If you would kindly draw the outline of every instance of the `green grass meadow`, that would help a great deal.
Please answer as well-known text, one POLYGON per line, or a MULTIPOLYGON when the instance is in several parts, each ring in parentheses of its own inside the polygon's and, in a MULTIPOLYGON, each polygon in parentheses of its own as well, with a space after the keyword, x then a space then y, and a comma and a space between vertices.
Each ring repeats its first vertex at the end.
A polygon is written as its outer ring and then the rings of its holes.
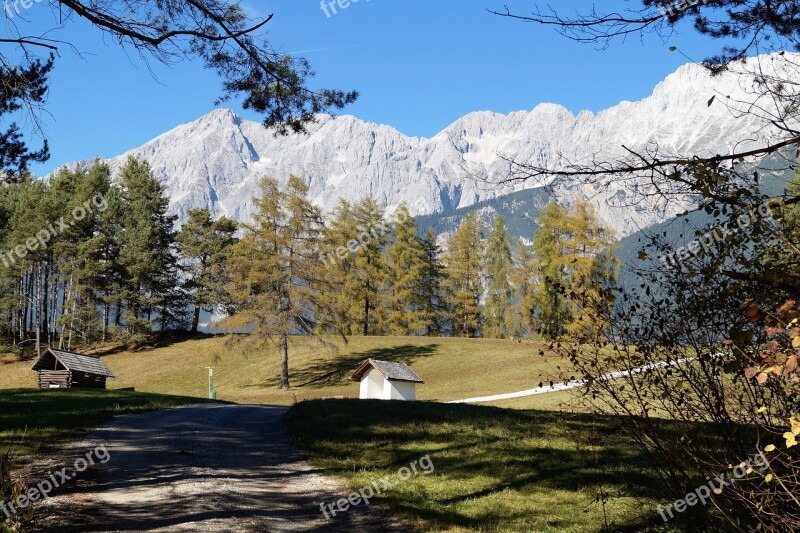
POLYGON ((137 413, 180 406, 199 402, 194 398, 133 392, 129 391, 67 390, 11 389, 0 391, 0 451, 10 450, 15 457, 22 457, 40 452, 49 445, 57 445, 77 439, 101 425, 116 415, 137 413))
POLYGON ((620 419, 591 415, 580 400, 581 389, 498 402, 482 406, 442 403, 451 400, 513 392, 569 377, 569 364, 540 343, 499 340, 419 338, 353 338, 346 344, 332 340, 325 347, 309 338, 292 338, 290 350, 291 390, 277 390, 279 363, 277 347, 247 348, 227 337, 204 337, 166 343, 149 351, 135 352, 107 349, 103 358, 118 378, 108 382, 112 390, 38 390, 29 362, 0 362, 0 449, 11 449, 18 460, 80 437, 115 416, 207 401, 207 367, 213 365, 215 386, 220 400, 240 403, 293 405, 286 418, 294 444, 305 451, 313 465, 355 491, 428 454, 435 468, 433 474, 413 476, 372 500, 421 531, 582 531, 665 531, 653 504, 661 500, 660 485, 639 451, 622 438, 620 419), (417 388, 418 402, 358 401, 359 385, 347 379, 367 357, 407 363, 426 381, 417 388))
MULTIPOLYGON (((339 339, 330 338, 326 346, 308 337, 292 337, 290 348, 290 391, 278 391, 279 358, 277 345, 268 345, 258 348, 250 348, 231 337, 208 337, 168 344, 149 351, 112 353, 102 358, 118 378, 109 380, 109 389, 136 387, 136 391, 202 398, 207 397, 208 366, 214 366, 214 383, 219 399, 240 403, 291 405, 302 400, 335 397, 358 398, 359 385, 349 381, 349 377, 365 359, 372 358, 408 363, 426 382, 417 388, 417 398, 424 401, 445 401, 525 390, 560 378, 568 364, 564 359, 548 351, 545 344, 533 341, 520 343, 504 340, 404 337, 352 337, 346 345, 339 339)), ((36 373, 31 371, 30 361, 0 364, 0 389, 36 387, 36 373)), ((538 400, 549 408, 554 408, 554 401, 544 395, 522 404, 526 409, 536 405, 538 400)), ((560 395, 559 401, 567 408, 568 395, 560 395)))
POLYGON ((375 498, 375 502, 395 512, 425 531, 602 531, 660 531, 663 524, 653 506, 659 498, 658 482, 640 452, 626 443, 619 435, 619 421, 585 414, 544 411, 523 411, 466 405, 343 400, 302 402, 290 410, 288 420, 295 444, 307 451, 314 466, 340 479, 354 492, 386 476, 395 477, 399 469, 428 454, 434 466, 434 474, 413 476, 375 498))

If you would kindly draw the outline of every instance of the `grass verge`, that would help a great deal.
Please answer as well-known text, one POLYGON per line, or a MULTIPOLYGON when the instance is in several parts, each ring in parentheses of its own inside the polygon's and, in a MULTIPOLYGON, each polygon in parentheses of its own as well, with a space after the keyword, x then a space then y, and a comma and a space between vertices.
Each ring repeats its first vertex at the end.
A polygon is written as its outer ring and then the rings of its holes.
POLYGON ((116 390, 58 390, 12 389, 0 391, 0 452, 10 449, 17 459, 33 454, 46 447, 72 441, 101 425, 115 415, 137 413, 198 403, 198 398, 181 397, 116 390))
POLYGON ((652 504, 660 498, 658 481, 639 451, 619 438, 619 420, 582 414, 536 411, 519 411, 479 406, 425 403, 338 400, 303 402, 293 407, 287 416, 293 443, 306 451, 315 466, 338 478, 354 492, 388 475, 397 482, 373 501, 407 519, 425 531, 600 531, 606 529, 629 531, 657 530, 661 521, 652 504), (399 469, 428 454, 434 466, 434 474, 419 474, 403 482, 396 478, 399 469))

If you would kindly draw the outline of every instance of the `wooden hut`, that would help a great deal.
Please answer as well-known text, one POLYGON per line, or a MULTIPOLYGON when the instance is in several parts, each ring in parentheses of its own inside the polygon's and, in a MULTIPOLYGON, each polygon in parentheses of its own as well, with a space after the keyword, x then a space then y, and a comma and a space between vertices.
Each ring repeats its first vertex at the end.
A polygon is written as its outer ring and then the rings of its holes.
POLYGON ((32 370, 37 371, 39 378, 39 388, 45 389, 56 388, 88 388, 105 389, 107 378, 114 378, 113 373, 99 357, 95 356, 47 348, 37 359, 32 366, 32 370))

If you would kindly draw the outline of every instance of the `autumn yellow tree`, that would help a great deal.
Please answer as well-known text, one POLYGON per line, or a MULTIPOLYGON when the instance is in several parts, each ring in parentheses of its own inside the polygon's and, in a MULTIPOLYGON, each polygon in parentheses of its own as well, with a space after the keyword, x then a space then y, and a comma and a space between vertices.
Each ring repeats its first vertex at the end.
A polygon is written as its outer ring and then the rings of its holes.
POLYGON ((266 178, 260 182, 261 197, 255 198, 254 223, 244 226, 244 236, 234 247, 230 258, 227 289, 230 296, 232 314, 223 323, 229 330, 239 331, 255 328, 246 342, 256 342, 277 337, 281 358, 279 389, 289 388, 289 336, 294 332, 311 334, 316 330, 316 316, 322 317, 325 313, 312 314, 313 310, 325 305, 320 301, 318 288, 321 278, 321 256, 319 247, 322 219, 319 209, 306 198, 308 187, 300 178, 292 176, 282 191, 277 180, 266 178))
POLYGON ((581 340, 592 340, 607 326, 609 313, 613 307, 613 287, 618 277, 618 262, 613 255, 614 239, 612 233, 600 225, 590 205, 586 203, 578 203, 570 210, 551 201, 537 219, 539 228, 534 238, 533 250, 534 256, 533 264, 539 276, 539 282, 534 291, 536 310, 543 334, 552 337, 566 335, 581 340))
POLYGON ((468 214, 450 238, 443 261, 445 265, 445 299, 454 335, 466 337, 474 337, 480 332, 482 315, 480 300, 483 293, 483 286, 481 278, 483 255, 482 232, 477 212, 473 211, 468 214))

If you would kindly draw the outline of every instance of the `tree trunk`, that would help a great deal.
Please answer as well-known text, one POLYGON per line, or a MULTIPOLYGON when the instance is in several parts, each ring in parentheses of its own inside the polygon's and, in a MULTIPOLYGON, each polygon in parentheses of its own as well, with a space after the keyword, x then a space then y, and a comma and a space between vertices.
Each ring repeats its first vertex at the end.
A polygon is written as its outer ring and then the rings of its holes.
POLYGON ((25 295, 24 276, 19 279, 19 295, 17 315, 18 323, 19 343, 23 342, 25 338, 26 304, 25 295))
POLYGON ((40 332, 45 333, 48 345, 52 342, 49 329, 49 311, 50 313, 49 302, 50 295, 49 292, 49 280, 50 274, 49 261, 45 260, 42 269, 40 284, 40 305, 41 309, 40 324, 40 332))
POLYGON ((197 333, 198 330, 200 314, 201 310, 200 306, 196 305, 195 304, 194 312, 191 329, 191 333, 197 333))
POLYGON ((36 330, 36 356, 41 355, 41 331, 43 322, 42 321, 42 278, 41 267, 38 263, 34 265, 35 281, 35 309, 36 314, 35 318, 36 330))
POLYGON ((51 314, 49 323, 50 337, 50 342, 51 344, 55 343, 57 334, 57 322, 59 318, 59 298, 60 290, 63 286, 63 280, 62 275, 57 272, 56 264, 51 265, 52 277, 51 302, 51 314))
POLYGON ((29 272, 23 275, 22 290, 20 294, 21 298, 21 305, 23 309, 23 319, 20 340, 21 342, 27 339, 30 330, 29 325, 30 303, 32 300, 30 291, 30 287, 32 276, 33 275, 29 272))
POLYGON ((370 309, 369 296, 369 291, 372 289, 368 283, 367 288, 367 294, 364 300, 363 325, 363 334, 365 337, 368 336, 369 330, 370 309))
MULTIPOLYGON (((65 282, 63 292, 61 316, 63 317, 67 315, 68 311, 67 306, 74 282, 74 271, 71 271, 69 277, 65 282)), ((61 327, 59 343, 59 349, 65 349, 66 335, 69 329, 68 323, 64 322, 61 327)))
POLYGON ((280 334, 281 365, 281 371, 279 389, 289 389, 289 378, 288 355, 288 333, 282 331, 280 334))
POLYGON ((165 303, 161 306, 160 315, 160 331, 163 331, 162 332, 166 330, 167 322, 167 317, 168 309, 166 303, 165 303))
POLYGON ((102 337, 102 342, 106 343, 108 332, 109 323, 110 305, 108 301, 107 302, 108 293, 109 292, 105 291, 105 296, 103 304, 103 314, 102 337))

